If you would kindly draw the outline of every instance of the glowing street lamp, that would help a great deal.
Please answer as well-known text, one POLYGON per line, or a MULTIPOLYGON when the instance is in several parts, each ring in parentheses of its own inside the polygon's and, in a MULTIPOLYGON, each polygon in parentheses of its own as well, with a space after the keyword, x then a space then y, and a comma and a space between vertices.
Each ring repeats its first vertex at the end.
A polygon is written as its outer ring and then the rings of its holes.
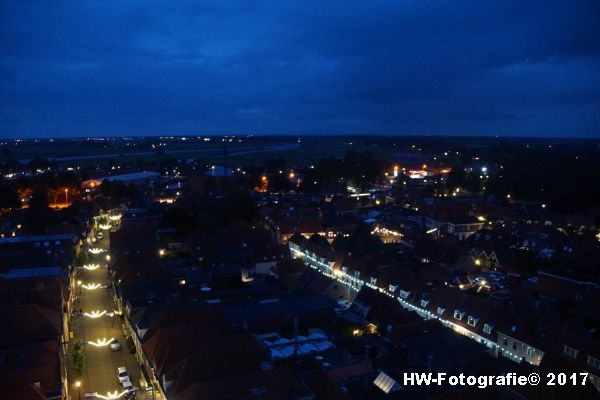
POLYGON ((107 314, 106 310, 102 310, 104 311, 93 311, 90 313, 87 312, 83 315, 89 318, 96 319, 101 317, 106 314, 107 314))
POLYGON ((96 394, 96 397, 105 400, 115 400, 120 398, 129 392, 126 390, 120 393, 117 391, 111 392, 107 392, 107 395, 105 396, 100 394, 96 394))
POLYGON ((107 260, 105 261, 110 261, 111 257, 110 255, 106 255, 105 259, 107 260))
POLYGON ((81 400, 81 381, 77 380, 79 381, 75 381, 74 385, 75 387, 78 391, 78 396, 79 400, 81 400))
POLYGON ((87 290, 95 290, 101 287, 104 287, 104 285, 97 283, 94 283, 90 284, 85 284, 81 285, 81 287, 87 290))
POLYGON ((103 338, 104 339, 99 339, 95 342, 87 342, 87 344, 89 344, 95 347, 105 347, 109 345, 114 341, 114 337, 109 339, 103 338))
POLYGON ((85 269, 91 271, 95 270, 101 267, 97 264, 86 264, 79 268, 85 269))

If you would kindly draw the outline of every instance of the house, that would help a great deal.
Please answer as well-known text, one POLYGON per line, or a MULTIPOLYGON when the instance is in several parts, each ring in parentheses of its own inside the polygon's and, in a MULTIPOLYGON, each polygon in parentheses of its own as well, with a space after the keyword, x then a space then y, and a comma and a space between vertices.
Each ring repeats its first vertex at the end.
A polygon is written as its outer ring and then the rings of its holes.
POLYGON ((219 333, 202 322, 159 327, 148 335, 142 346, 163 396, 170 398, 175 398, 183 393, 193 385, 203 385, 215 387, 209 383, 216 380, 227 381, 246 374, 258 373, 270 369, 269 357, 253 336, 247 333, 219 333))
POLYGON ((508 232, 496 230, 484 229, 475 233, 463 242, 469 256, 470 263, 475 269, 483 271, 506 270, 510 270, 513 266, 515 261, 516 255, 514 250, 519 240, 508 232))
POLYGON ((596 392, 600 393, 600 342, 597 337, 592 336, 586 332, 565 330, 560 332, 559 336, 554 345, 549 351, 542 363, 542 367, 547 370, 557 373, 584 372, 588 374, 587 379, 596 392))
POLYGON ((8 390, 2 393, 21 393, 32 398, 53 399, 66 399, 67 381, 66 348, 64 344, 64 334, 61 314, 48 308, 32 304, 0 306, 0 313, 3 317, 3 328, 0 334, 0 354, 2 362, 0 364, 0 384, 8 390))
POLYGON ((473 374, 477 372, 477 367, 482 359, 486 356, 487 348, 451 330, 446 329, 427 332, 397 341, 397 345, 406 350, 408 364, 428 367, 431 371, 440 372, 444 372, 448 374, 473 374))
POLYGON ((426 228, 430 231, 436 232, 438 234, 449 234, 454 236, 459 240, 464 240, 476 232, 484 227, 484 222, 472 216, 472 212, 466 210, 462 207, 437 204, 431 207, 423 208, 422 215, 424 216, 426 228))
POLYGON ((420 262, 425 264, 432 263, 436 263, 447 266, 454 266, 463 253, 463 249, 460 246, 457 239, 453 236, 439 236, 423 235, 416 242, 413 251, 413 258, 420 262))
POLYGON ((537 285, 536 289, 542 294, 557 300, 570 299, 579 302, 584 302, 596 297, 600 292, 600 283, 599 279, 593 276, 564 268, 555 268, 538 271, 537 278, 537 285))
POLYGON ((39 268, 53 268, 58 267, 65 270, 72 264, 74 259, 80 251, 82 244, 80 239, 77 235, 69 234, 49 234, 45 235, 29 235, 0 238, 0 267, 4 266, 4 273, 21 275, 42 274, 48 275, 50 273, 39 270, 39 268))

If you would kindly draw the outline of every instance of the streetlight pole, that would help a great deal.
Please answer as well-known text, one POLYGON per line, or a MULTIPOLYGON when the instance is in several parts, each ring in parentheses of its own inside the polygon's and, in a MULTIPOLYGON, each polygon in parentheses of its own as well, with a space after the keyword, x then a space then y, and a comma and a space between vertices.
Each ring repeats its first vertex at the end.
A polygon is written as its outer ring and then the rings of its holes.
POLYGON ((78 390, 78 399, 81 400, 81 381, 76 381, 75 384, 75 386, 78 390))

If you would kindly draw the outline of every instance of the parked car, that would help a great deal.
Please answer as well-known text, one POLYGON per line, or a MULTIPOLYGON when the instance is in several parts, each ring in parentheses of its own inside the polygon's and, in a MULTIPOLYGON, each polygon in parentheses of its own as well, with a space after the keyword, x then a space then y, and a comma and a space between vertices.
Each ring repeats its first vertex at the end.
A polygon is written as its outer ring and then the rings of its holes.
POLYGON ((110 347, 112 351, 119 351, 121 347, 120 343, 119 342, 116 338, 111 342, 110 347))
POLYGON ((135 388, 134 387, 129 379, 125 380, 127 381, 122 382, 123 388, 123 389, 127 391, 127 393, 133 393, 135 392, 135 388))
POLYGON ((119 367, 117 370, 119 382, 122 383, 126 381, 129 381, 129 376, 127 371, 125 367, 119 367))

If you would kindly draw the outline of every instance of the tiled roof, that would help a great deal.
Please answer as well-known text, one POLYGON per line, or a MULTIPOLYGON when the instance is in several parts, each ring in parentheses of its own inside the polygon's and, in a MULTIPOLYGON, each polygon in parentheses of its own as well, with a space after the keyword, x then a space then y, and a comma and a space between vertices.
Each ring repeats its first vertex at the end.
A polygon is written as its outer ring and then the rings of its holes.
POLYGON ((3 319, 3 328, 0 332, 0 347, 4 346, 13 345, 26 344, 49 340, 58 340, 62 332, 62 319, 60 313, 45 307, 32 304, 18 305, 4 306, 0 307, 0 314, 3 319))

